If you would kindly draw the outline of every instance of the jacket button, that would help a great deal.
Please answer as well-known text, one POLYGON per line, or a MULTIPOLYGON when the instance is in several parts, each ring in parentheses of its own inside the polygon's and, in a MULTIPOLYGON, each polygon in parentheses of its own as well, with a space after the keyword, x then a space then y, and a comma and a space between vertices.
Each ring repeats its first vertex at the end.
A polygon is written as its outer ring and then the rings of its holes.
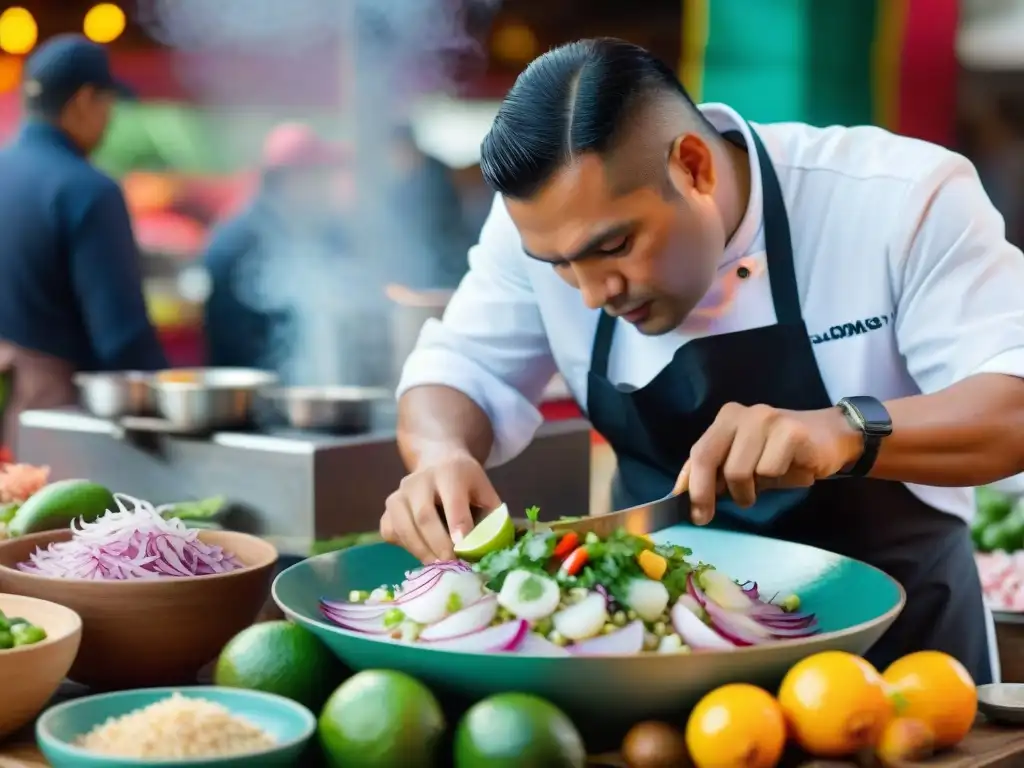
POLYGON ((736 274, 739 279, 745 279, 749 277, 752 271, 746 266, 739 266, 736 271, 736 274))

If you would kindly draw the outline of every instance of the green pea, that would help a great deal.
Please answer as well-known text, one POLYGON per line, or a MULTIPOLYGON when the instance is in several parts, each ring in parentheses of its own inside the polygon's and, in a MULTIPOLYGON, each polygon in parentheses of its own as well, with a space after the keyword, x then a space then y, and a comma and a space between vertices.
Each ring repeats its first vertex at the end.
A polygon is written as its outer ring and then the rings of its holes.
POLYGON ((405 618, 404 612, 397 608, 391 608, 384 615, 384 626, 389 629, 395 628, 402 624, 405 618))
POLYGON ((556 645, 563 646, 568 645, 568 640, 562 635, 556 631, 552 631, 548 636, 548 640, 556 645))
POLYGON ((781 601, 780 607, 787 612, 795 612, 799 610, 801 603, 799 596, 794 594, 790 594, 781 601))
POLYGON ((14 647, 14 639, 10 631, 4 630, 0 630, 0 650, 6 650, 14 647))
POLYGON ((662 622, 656 622, 653 627, 653 632, 655 635, 660 637, 666 635, 667 631, 666 624, 662 622))
POLYGON ((47 637, 46 632, 41 628, 37 626, 25 623, 12 626, 10 633, 13 638, 13 643, 15 647, 29 645, 40 642, 47 637))
POLYGON ((349 602, 354 603, 362 603, 366 601, 369 597, 369 592, 360 590, 352 590, 349 595, 349 602))
POLYGON ((538 621, 534 624, 533 629, 535 632, 542 635, 546 635, 553 631, 553 621, 549 618, 545 618, 538 621))
POLYGON ((627 622, 627 617, 625 612, 621 611, 616 611, 612 618, 613 623, 619 627, 623 627, 627 622))

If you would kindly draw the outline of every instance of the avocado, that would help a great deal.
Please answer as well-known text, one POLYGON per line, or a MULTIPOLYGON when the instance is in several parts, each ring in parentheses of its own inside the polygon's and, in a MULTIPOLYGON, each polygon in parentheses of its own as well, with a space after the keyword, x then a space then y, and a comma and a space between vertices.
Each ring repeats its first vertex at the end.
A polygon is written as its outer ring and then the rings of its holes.
POLYGON ((51 483, 32 495, 17 511, 7 526, 8 534, 15 536, 68 527, 73 519, 81 518, 85 522, 92 522, 109 510, 118 509, 112 492, 99 484, 87 480, 71 479, 51 483))

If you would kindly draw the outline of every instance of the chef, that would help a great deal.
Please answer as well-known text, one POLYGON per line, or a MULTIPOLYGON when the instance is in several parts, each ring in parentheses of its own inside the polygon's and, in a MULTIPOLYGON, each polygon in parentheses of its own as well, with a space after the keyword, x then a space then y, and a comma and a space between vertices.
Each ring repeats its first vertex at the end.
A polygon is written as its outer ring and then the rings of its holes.
POLYGON ((510 90, 482 147, 482 170, 498 196, 470 259, 470 269, 441 320, 425 326, 399 387, 399 447, 410 473, 387 501, 381 532, 425 561, 452 556, 452 545, 473 525, 469 507, 492 508, 500 502, 483 469, 512 459, 527 445, 542 420, 535 405, 553 372, 560 371, 597 431, 606 437, 619 458, 613 494, 616 509, 653 500, 678 487, 689 491, 692 521, 809 544, 870 562, 900 581, 908 592, 905 610, 867 657, 880 667, 915 649, 939 649, 959 658, 979 684, 997 678, 996 660, 965 520, 972 514, 972 487, 1024 471, 1024 263, 968 161, 942 148, 868 127, 822 129, 800 124, 751 125, 723 104, 695 107, 670 69, 638 46, 604 38, 561 46, 533 62, 510 90))

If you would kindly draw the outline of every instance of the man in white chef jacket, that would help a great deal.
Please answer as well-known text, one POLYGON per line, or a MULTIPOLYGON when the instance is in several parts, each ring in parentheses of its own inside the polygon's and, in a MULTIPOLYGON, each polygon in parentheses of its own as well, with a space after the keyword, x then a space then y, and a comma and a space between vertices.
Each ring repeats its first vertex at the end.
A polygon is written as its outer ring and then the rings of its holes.
POLYGON ((945 149, 869 127, 820 129, 800 124, 751 125, 723 104, 694 107, 671 70, 637 46, 604 38, 565 45, 533 61, 508 94, 482 147, 483 174, 498 193, 465 277, 441 321, 427 324, 400 381, 399 447, 410 472, 387 502, 381 532, 425 561, 452 556, 452 544, 472 526, 470 507, 492 508, 500 502, 483 469, 510 460, 528 444, 542 420, 535 403, 554 372, 559 370, 597 430, 608 439, 620 462, 613 493, 616 509, 659 498, 677 485, 689 489, 692 520, 819 546, 873 563, 900 581, 909 593, 905 611, 867 656, 881 668, 903 653, 931 647, 956 655, 980 684, 998 676, 965 520, 973 510, 971 487, 1024 471, 1024 257, 1005 239, 1003 221, 988 199, 970 162, 945 149))

